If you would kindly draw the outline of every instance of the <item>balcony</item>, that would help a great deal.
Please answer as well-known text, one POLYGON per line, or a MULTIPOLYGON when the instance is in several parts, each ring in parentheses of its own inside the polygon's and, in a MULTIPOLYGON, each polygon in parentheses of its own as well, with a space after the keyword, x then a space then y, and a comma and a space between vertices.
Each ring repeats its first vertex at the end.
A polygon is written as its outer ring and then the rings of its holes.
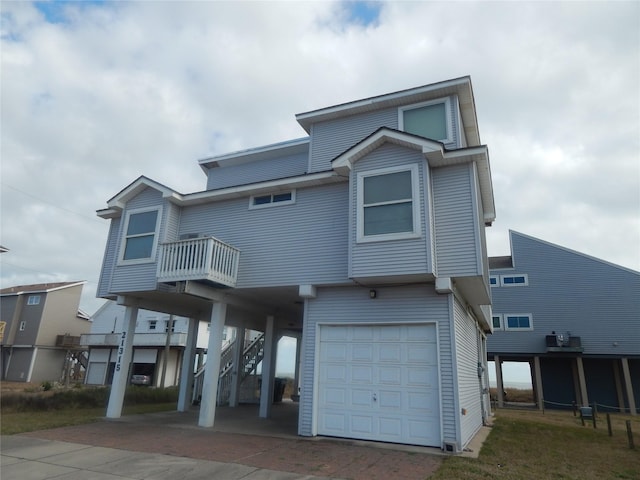
MULTIPOLYGON (((120 344, 122 337, 122 333, 101 334, 96 333, 92 334, 83 334, 80 339, 80 345, 94 347, 115 347, 120 344)), ((133 343, 134 347, 160 347, 166 345, 167 333, 135 333, 133 343)), ((186 346, 187 337, 186 333, 173 332, 170 337, 170 346, 181 347, 186 346)))
POLYGON ((576 336, 558 335, 546 335, 545 339, 546 345, 546 352, 567 353, 580 353, 584 350, 581 344, 581 337, 576 336))
POLYGON ((227 287, 235 287, 238 273, 240 251, 233 247, 213 237, 206 237, 176 241, 160 245, 157 279, 159 283, 173 283, 183 281, 201 281, 227 287))

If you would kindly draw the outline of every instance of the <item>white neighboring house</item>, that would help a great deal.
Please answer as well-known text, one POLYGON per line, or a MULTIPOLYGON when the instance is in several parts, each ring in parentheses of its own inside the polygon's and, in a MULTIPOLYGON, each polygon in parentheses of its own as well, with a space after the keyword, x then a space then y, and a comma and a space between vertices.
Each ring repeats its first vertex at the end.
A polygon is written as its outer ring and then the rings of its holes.
MULTIPOLYGON (((188 322, 187 318, 146 310, 140 310, 136 323, 134 342, 134 353, 129 375, 147 375, 151 377, 151 385, 157 387, 178 385, 180 368, 187 340, 188 322), (173 320, 173 328, 168 327, 173 320)), ((117 357, 117 350, 122 336, 125 307, 108 300, 91 318, 92 324, 90 333, 81 336, 81 345, 89 347, 89 359, 84 383, 92 385, 111 385, 117 357)), ((205 363, 209 332, 209 323, 202 320, 199 324, 196 346, 198 367, 205 363)), ((225 328, 223 336, 223 347, 233 339, 235 328, 225 328)))

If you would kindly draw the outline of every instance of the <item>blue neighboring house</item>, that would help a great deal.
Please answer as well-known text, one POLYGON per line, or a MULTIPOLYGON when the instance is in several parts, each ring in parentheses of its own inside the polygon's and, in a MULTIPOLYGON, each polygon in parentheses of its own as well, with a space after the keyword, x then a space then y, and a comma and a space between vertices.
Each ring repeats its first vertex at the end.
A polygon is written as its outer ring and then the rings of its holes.
POLYGON ((486 336, 491 330, 489 271, 484 230, 495 218, 488 148, 480 142, 471 78, 463 77, 298 114, 296 119, 307 135, 303 138, 199 160, 206 177, 206 190, 184 195, 143 175, 114 196, 97 215, 111 221, 97 295, 126 306, 124 329, 119 344, 107 417, 120 417, 138 308, 191 318, 180 384, 179 410, 189 409, 195 330, 198 320, 211 322, 198 425, 213 427, 219 389, 229 388, 232 407, 245 372, 244 359, 256 356, 237 349, 230 362, 236 365, 228 387, 217 380, 229 361, 219 359, 224 324, 238 328, 263 332, 259 354, 263 363, 259 417, 271 415, 277 339, 283 334, 298 337, 299 435, 328 436, 432 446, 453 452, 463 449, 483 424, 489 413, 486 336))
POLYGON ((632 270, 519 233, 510 231, 511 257, 490 257, 493 306, 493 333, 487 342, 489 359, 495 361, 499 405, 503 403, 501 365, 505 360, 530 362, 535 399, 539 408, 566 408, 575 402, 579 407, 597 403, 600 409, 638 413, 640 397, 640 273, 632 270))

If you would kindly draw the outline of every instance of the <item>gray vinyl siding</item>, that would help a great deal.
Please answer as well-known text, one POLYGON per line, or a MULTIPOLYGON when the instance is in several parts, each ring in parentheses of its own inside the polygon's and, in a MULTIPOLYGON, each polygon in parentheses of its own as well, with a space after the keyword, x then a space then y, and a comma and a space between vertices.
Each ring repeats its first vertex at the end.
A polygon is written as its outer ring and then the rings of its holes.
POLYGON ((429 195, 425 178, 428 174, 425 170, 427 166, 421 153, 392 144, 385 144, 357 162, 351 175, 351 219, 349 239, 351 243, 350 268, 349 275, 354 278, 373 277, 382 277, 392 275, 426 274, 431 273, 429 244, 430 240, 430 224, 425 210, 429 195), (386 241, 357 243, 357 174, 386 167, 404 166, 417 164, 419 168, 419 192, 418 207, 420 211, 421 236, 417 238, 386 241))
POLYGON ((356 144, 381 127, 398 128, 398 108, 390 108, 364 114, 354 115, 330 121, 314 123, 311 139, 311 158, 310 173, 324 171, 331 169, 331 161, 340 154, 356 144))
POLYGON ((584 356, 595 355, 621 356, 626 355, 640 357, 640 274, 512 231, 511 238, 512 251, 515 269, 491 270, 491 275, 512 274, 528 274, 528 286, 515 287, 492 287, 493 314, 528 313, 532 315, 533 331, 496 331, 488 338, 488 350, 493 353, 546 353, 545 336, 555 333, 581 337, 584 356))
POLYGON ((60 380, 66 356, 66 350, 50 348, 39 347, 36 353, 30 381, 36 383, 47 381, 51 382, 60 380))
POLYGON ((374 300, 370 299, 368 289, 359 287, 327 288, 319 288, 315 299, 307 300, 305 304, 305 320, 302 337, 301 380, 301 393, 299 427, 299 434, 307 436, 313 435, 312 426, 315 368, 316 337, 319 323, 368 323, 373 324, 417 322, 435 322, 438 330, 439 352, 442 404, 443 437, 455 437, 455 423, 453 402, 446 400, 453 397, 450 331, 448 296, 439 296, 426 286, 409 286, 411 287, 381 288, 377 289, 379 297, 374 300))
POLYGON ((111 285, 111 279, 117 260, 117 255, 119 243, 120 226, 123 218, 111 218, 102 266, 96 296, 103 298, 109 296, 111 285))
POLYGON ((213 236, 239 249, 240 259, 237 288, 284 285, 342 283, 347 282, 348 183, 335 184, 296 190, 296 203, 257 209, 249 209, 249 197, 210 204, 184 208, 181 215, 180 233, 201 233, 213 236))
MULTIPOLYGON (((109 291, 111 293, 142 291, 156 290, 156 277, 157 262, 128 265, 117 265, 119 254, 120 245, 122 240, 122 228, 126 228, 123 224, 116 239, 117 246, 115 252, 115 266, 109 291)), ((127 211, 141 208, 154 207, 160 207, 165 204, 161 192, 151 188, 147 188, 130 200, 127 204, 125 211, 123 211, 122 218, 125 218, 127 211)), ((164 207, 161 213, 160 236, 166 227, 166 217, 168 208, 164 207)))
POLYGON ((473 207, 475 194, 474 190, 472 166, 467 164, 448 167, 433 169, 432 174, 437 271, 438 276, 442 277, 457 276, 469 276, 478 275, 479 255, 477 245, 477 214, 473 207))
POLYGON ((457 365, 457 388, 460 411, 461 439, 462 448, 467 444, 482 425, 482 400, 478 375, 478 364, 480 356, 478 348, 477 330, 475 320, 471 317, 457 299, 454 304, 455 320, 455 330, 457 365), (466 410, 466 415, 461 413, 462 409, 466 410))
POLYGON ((208 169, 207 188, 209 190, 217 189, 260 182, 301 175, 306 174, 308 163, 308 153, 290 155, 274 159, 270 159, 223 167, 217 167, 208 169))
POLYGON ((6 375, 6 380, 11 381, 19 381, 24 382, 29 381, 29 372, 34 351, 32 347, 26 348, 13 348, 10 356, 7 374, 6 375))

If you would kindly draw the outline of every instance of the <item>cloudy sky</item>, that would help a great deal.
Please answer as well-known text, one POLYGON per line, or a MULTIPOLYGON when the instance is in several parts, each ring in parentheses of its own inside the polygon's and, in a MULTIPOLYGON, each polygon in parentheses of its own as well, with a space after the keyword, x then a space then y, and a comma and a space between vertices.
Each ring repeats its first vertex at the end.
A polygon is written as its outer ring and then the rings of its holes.
POLYGON ((473 83, 481 140, 489 147, 498 221, 488 231, 490 255, 509 255, 508 229, 517 231, 640 271, 640 3, 636 2, 517 2, 177 2, 13 2, 1 1, 1 206, 0 243, 11 250, 0 257, 0 286, 86 279, 81 307, 92 314, 103 302, 94 298, 107 232, 107 222, 94 215, 110 198, 142 173, 183 193, 204 190, 206 179, 196 159, 305 136, 294 114, 470 74, 473 83))

